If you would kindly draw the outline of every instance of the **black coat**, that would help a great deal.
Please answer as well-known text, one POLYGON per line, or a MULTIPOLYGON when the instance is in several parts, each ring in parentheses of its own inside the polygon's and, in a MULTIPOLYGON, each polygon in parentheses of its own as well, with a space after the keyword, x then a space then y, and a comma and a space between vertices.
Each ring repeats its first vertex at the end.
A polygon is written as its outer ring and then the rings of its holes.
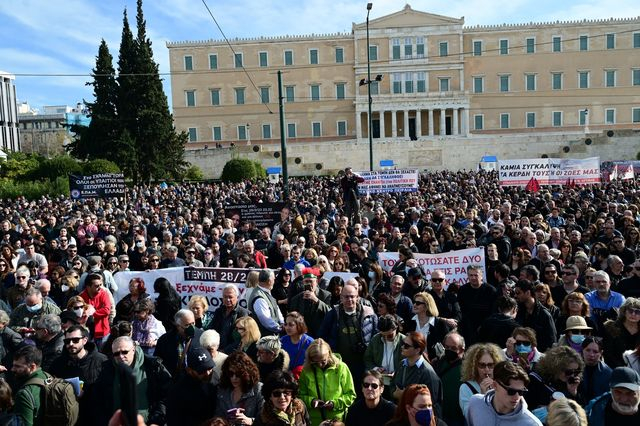
POLYGON ((64 334, 60 331, 54 338, 49 341, 39 345, 39 348, 42 352, 42 360, 41 367, 45 372, 50 372, 50 368, 53 362, 59 357, 62 352, 64 345, 63 338, 64 340, 64 334))
POLYGON ((511 336, 514 329, 520 327, 520 324, 511 317, 503 313, 495 313, 485 320, 480 327, 478 335, 478 341, 481 342, 493 343, 501 347, 505 347, 507 339, 511 336))
MULTIPOLYGON (((436 343, 442 343, 446 334, 452 330, 445 320, 444 320, 436 316, 434 325, 429 330, 427 338, 427 349, 429 360, 433 360, 437 358, 435 350, 436 343)), ((417 325, 415 320, 405 323, 404 330, 408 333, 416 330, 417 325)))
MULTIPOLYGON (((154 352, 154 356, 160 359, 164 366, 175 380, 177 380, 178 372, 182 370, 179 366, 178 346, 181 338, 175 329, 166 333, 159 338, 154 352)), ((200 347, 199 339, 203 332, 201 329, 195 328, 195 333, 190 342, 190 347, 200 347)))
POLYGON ((219 348, 224 353, 230 353, 232 352, 227 352, 228 348, 237 345, 237 341, 234 341, 233 337, 233 333, 235 329, 235 323, 238 318, 244 317, 249 315, 249 311, 238 304, 237 303, 235 308, 231 313, 227 315, 225 306, 223 304, 215 310, 212 320, 208 327, 217 331, 220 336, 220 341, 219 348))
POLYGON ((168 426, 199 425, 215 416, 215 403, 211 403, 217 400, 217 387, 210 382, 204 383, 197 380, 188 375, 184 375, 170 388, 166 403, 167 411, 167 416, 166 418, 168 426))
POLYGON ((543 307, 541 303, 536 300, 532 314, 528 314, 526 306, 519 306, 516 321, 523 327, 530 327, 536 332, 537 344, 537 348, 540 352, 544 352, 551 347, 556 341, 556 330, 555 323, 551 315, 547 309, 543 307))

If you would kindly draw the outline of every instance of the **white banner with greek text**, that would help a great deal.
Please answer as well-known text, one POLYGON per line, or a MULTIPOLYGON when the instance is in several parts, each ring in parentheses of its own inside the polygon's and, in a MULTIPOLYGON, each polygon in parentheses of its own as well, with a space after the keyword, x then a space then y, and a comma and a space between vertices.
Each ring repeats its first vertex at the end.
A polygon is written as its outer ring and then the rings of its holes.
POLYGON ((601 180, 600 165, 600 157, 593 157, 584 159, 570 159, 548 158, 534 159, 502 160, 498 161, 499 179, 501 186, 518 186, 525 187, 533 177, 542 185, 591 184, 599 184, 601 180))
POLYGON ((360 195, 379 193, 400 192, 416 192, 418 189, 418 179, 419 175, 418 170, 382 170, 378 171, 365 171, 357 173, 366 181, 358 184, 358 187, 360 195))

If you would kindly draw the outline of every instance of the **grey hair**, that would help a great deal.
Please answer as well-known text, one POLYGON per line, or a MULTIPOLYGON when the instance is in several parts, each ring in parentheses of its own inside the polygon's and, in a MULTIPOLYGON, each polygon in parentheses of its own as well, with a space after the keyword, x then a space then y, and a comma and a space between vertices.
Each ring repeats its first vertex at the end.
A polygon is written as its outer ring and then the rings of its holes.
POLYGON ((276 336, 266 336, 261 338, 260 338, 256 344, 257 349, 277 353, 281 350, 281 344, 280 339, 276 336))
POLYGON ((31 273, 29 268, 23 265, 23 266, 18 267, 15 272, 15 274, 22 273, 28 277, 31 277, 31 273))
POLYGON ((595 281, 595 277, 598 276, 602 277, 603 278, 608 282, 610 282, 610 278, 608 274, 604 271, 600 270, 595 272, 594 272, 593 276, 595 281))
POLYGON ((620 257, 616 255, 610 255, 607 259, 607 266, 610 267, 611 267, 614 262, 615 261, 619 261, 623 263, 624 263, 620 257))
POLYGON ((261 271, 260 269, 258 280, 260 283, 264 283, 268 281, 270 281, 269 280, 273 274, 273 272, 269 269, 262 269, 261 271))
POLYGON ((121 342, 124 342, 130 344, 131 346, 135 346, 135 343, 133 339, 129 336, 125 336, 120 336, 115 339, 114 340, 112 343, 112 348, 117 344, 121 342))
POLYGON ((51 334, 56 334, 60 333, 62 329, 61 324, 61 320, 59 316, 55 314, 47 314, 42 316, 41 316, 37 322, 37 327, 45 329, 51 334))
POLYGON ((39 289, 32 287, 28 289, 25 294, 25 298, 31 296, 36 295, 34 296, 39 296, 41 297, 42 295, 39 289))
POLYGON ((5 325, 9 323, 10 322, 10 318, 8 314, 3 310, 0 310, 0 324, 4 324, 5 325))
POLYGON ((215 330, 211 329, 203 332, 199 340, 202 347, 206 349, 218 349, 220 342, 220 334, 215 330))
POLYGON ((174 316, 174 322, 176 323, 181 320, 185 318, 190 315, 191 316, 193 316, 193 312, 189 309, 179 309, 174 316))
POLYGON ((47 284, 51 285, 51 281, 45 278, 41 278, 43 279, 38 279, 36 282, 36 288, 40 289, 40 288, 43 284, 47 284))
POLYGON ((236 296, 239 296, 239 291, 238 287, 235 284, 231 283, 227 283, 223 288, 223 292, 228 289, 233 289, 234 293, 235 291, 236 296))

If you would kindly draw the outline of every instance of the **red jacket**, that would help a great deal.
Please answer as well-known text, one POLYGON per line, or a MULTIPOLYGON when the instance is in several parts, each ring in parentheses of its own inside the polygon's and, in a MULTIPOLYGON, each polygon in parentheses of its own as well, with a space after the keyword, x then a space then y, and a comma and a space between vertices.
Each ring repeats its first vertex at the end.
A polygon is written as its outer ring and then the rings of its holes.
POLYGON ((262 252, 256 250, 253 255, 253 259, 260 268, 267 268, 266 258, 262 252))
POLYGON ((90 298, 86 288, 80 295, 85 302, 95 308, 95 311, 93 315, 95 325, 94 338, 101 338, 110 334, 109 316, 111 309, 111 301, 108 294, 106 293, 108 290, 101 288, 97 295, 93 298, 90 298))

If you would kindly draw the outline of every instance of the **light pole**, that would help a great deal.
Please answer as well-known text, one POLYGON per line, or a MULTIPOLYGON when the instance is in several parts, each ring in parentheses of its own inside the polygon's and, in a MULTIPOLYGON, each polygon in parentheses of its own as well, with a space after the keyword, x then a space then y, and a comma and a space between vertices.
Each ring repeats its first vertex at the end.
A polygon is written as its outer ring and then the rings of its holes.
POLYGON ((367 47, 367 81, 368 103, 368 127, 369 149, 370 171, 373 171, 373 148, 372 125, 372 107, 371 84, 370 50, 369 33, 369 14, 372 8, 372 3, 367 3, 366 31, 367 47))

